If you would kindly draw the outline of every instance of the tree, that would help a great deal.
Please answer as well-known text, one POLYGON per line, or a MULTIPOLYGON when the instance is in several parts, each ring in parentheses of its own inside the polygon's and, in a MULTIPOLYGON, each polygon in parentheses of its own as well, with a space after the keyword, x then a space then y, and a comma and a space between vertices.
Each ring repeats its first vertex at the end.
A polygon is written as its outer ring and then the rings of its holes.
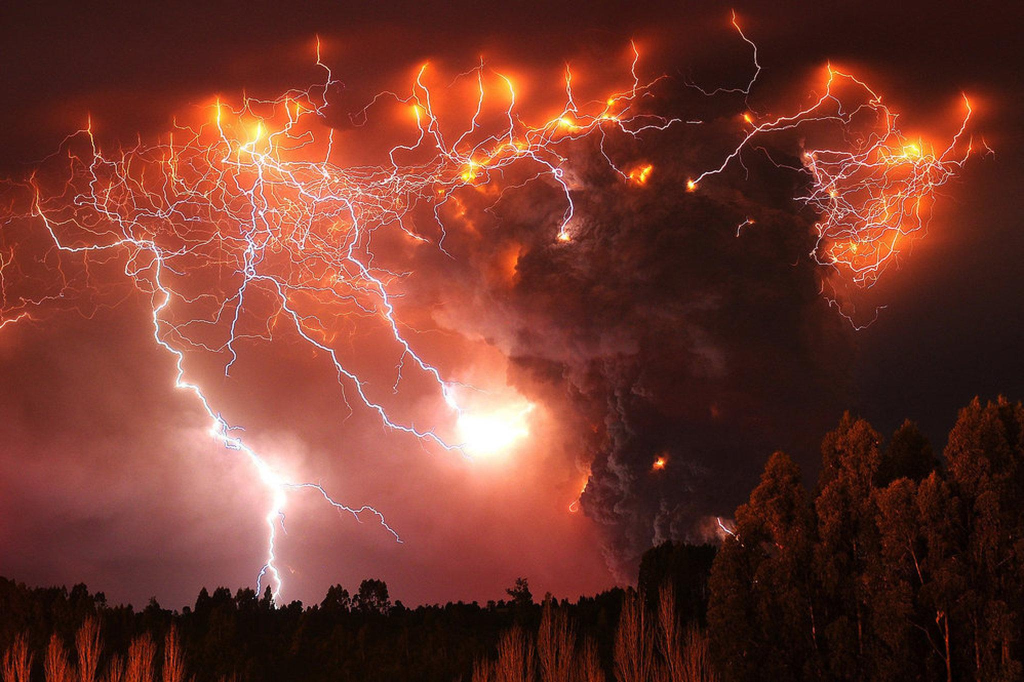
POLYGON ((654 646, 653 625, 647 615, 642 597, 633 588, 625 592, 614 644, 614 669, 616 682, 650 682, 654 671, 654 646))
POLYGON ((767 463, 758 485, 752 492, 748 503, 736 509, 736 534, 725 541, 713 566, 708 620, 713 649, 727 679, 746 680, 770 678, 780 680, 814 677, 817 673, 817 605, 811 569, 814 523, 799 469, 785 453, 775 452, 767 463))
POLYGON ((355 608, 364 613, 371 614, 387 615, 391 608, 391 603, 386 583, 382 580, 366 579, 361 582, 354 602, 355 608))
POLYGON ((471 678, 471 682, 492 682, 496 676, 495 665, 493 662, 487 659, 475 661, 474 664, 471 678))
POLYGON ((881 680, 895 680, 919 678, 924 674, 923 663, 931 652, 925 645, 924 636, 930 635, 929 616, 935 616, 919 604, 918 595, 927 578, 924 565, 925 549, 918 510, 918 484, 911 479, 905 477, 892 481, 886 488, 875 491, 880 549, 879 560, 870 563, 865 580, 872 600, 869 610, 872 618, 870 627, 882 644, 878 649, 875 665, 877 677, 881 680))
POLYGON ((876 476, 875 485, 879 488, 884 488, 897 479, 907 478, 917 483, 929 475, 939 464, 930 444, 914 422, 906 419, 901 426, 895 431, 882 457, 876 476))
POLYGON ((953 680, 954 652, 957 647, 950 621, 957 615, 960 596, 964 594, 967 584, 966 567, 959 548, 963 545, 963 535, 961 501, 952 494, 949 484, 935 471, 918 485, 917 507, 925 553, 919 563, 923 579, 919 597, 921 604, 935 617, 926 619, 923 631, 931 648, 943 663, 941 667, 947 682, 953 680))
POLYGON ((506 588, 506 592, 511 598, 512 605, 518 608, 525 608, 533 605, 533 596, 526 578, 520 577, 515 580, 514 586, 506 588))
POLYGON ((75 640, 78 663, 78 682, 95 682, 98 678, 97 673, 101 651, 100 627, 99 622, 95 617, 89 617, 84 622, 77 634, 75 640))
POLYGON ((667 580, 658 594, 657 611, 657 642, 663 671, 659 677, 670 682, 681 680, 684 672, 684 661, 683 646, 678 619, 673 584, 667 580))
POLYGON ((576 644, 576 632, 565 611, 554 606, 553 600, 550 596, 545 599, 542 610, 542 615, 537 638, 537 649, 540 677, 540 682, 567 682, 574 660, 576 644))
POLYGON ((348 611, 353 604, 348 591, 339 584, 330 586, 325 596, 320 605, 321 609, 328 612, 337 612, 348 611))
POLYGON ((648 596, 648 608, 654 609, 666 583, 671 584, 677 612, 683 624, 692 623, 705 624, 709 591, 708 583, 717 548, 711 544, 695 545, 680 543, 665 542, 644 553, 641 560, 637 584, 637 590, 648 596))
POLYGON ((182 642, 176 626, 172 624, 167 633, 164 640, 164 661, 161 670, 161 682, 185 682, 186 678, 185 665, 185 655, 182 642))
POLYGON ((46 682, 72 682, 74 676, 63 641, 58 634, 52 633, 44 660, 44 671, 46 682))
POLYGON ((30 652, 27 638, 23 635, 19 635, 11 646, 4 654, 0 669, 0 678, 5 682, 30 682, 30 677, 34 655, 30 652))
POLYGON ((710 656, 708 638, 705 632, 692 625, 687 628, 684 636, 683 651, 683 667, 680 675, 675 679, 681 682, 717 682, 719 678, 710 656))
POLYGON ((495 682, 535 682, 535 650, 532 638, 519 624, 513 626, 503 634, 498 645, 498 657, 495 667, 495 682))
POLYGON ((571 682, 606 682, 606 677, 601 665, 597 645, 592 637, 586 637, 582 643, 579 654, 578 662, 575 668, 575 673, 571 682))
POLYGON ((1022 573, 1024 552, 1024 516, 1021 512, 1024 499, 1024 406, 1001 397, 983 406, 977 397, 960 412, 944 452, 952 494, 961 499, 962 521, 966 533, 959 549, 966 560, 965 590, 957 601, 970 639, 970 645, 965 653, 974 675, 991 680, 1019 679, 1022 674, 1020 642, 1018 637, 1024 584, 1022 573))
POLYGON ((755 572, 761 557, 742 542, 735 534, 725 539, 715 558, 709 582, 710 592, 708 611, 708 624, 711 643, 712 655, 724 679, 737 682, 759 679, 760 667, 764 658, 764 634, 758 623, 755 601, 753 594, 755 572))
POLYGON ((873 676, 874 637, 868 627, 872 599, 866 576, 871 562, 878 559, 879 545, 872 491, 881 460, 881 436, 864 419, 856 419, 846 412, 835 430, 827 434, 822 444, 823 466, 815 502, 818 540, 814 548, 814 563, 817 581, 823 590, 822 631, 826 646, 830 677, 834 679, 867 679, 873 676))
POLYGON ((125 668, 125 682, 154 682, 153 664, 156 653, 156 646, 151 636, 146 633, 133 639, 129 647, 127 660, 125 668))

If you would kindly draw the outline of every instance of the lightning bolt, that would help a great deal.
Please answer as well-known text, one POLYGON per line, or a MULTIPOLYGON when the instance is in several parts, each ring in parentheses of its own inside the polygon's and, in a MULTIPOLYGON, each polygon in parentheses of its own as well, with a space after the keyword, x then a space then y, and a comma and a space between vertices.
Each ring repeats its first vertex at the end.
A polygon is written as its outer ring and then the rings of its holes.
MULTIPOLYGON (((276 546, 289 494, 312 491, 340 513, 371 518, 398 543, 403 541, 377 508, 340 503, 318 483, 293 480, 269 464, 220 413, 188 369, 190 353, 221 357, 228 377, 245 343, 270 342, 286 333, 329 364, 346 403, 376 415, 382 427, 443 451, 466 455, 465 446, 388 408, 371 380, 345 357, 339 341, 372 331, 396 357, 390 395, 399 394, 408 371, 425 378, 453 418, 466 416, 457 396, 461 385, 413 347, 396 307, 407 273, 388 269, 372 244, 392 230, 414 247, 430 245, 446 255, 445 238, 465 206, 462 197, 493 192, 496 199, 536 181, 558 187, 565 202, 550 238, 572 249, 575 209, 567 170, 576 141, 595 137, 600 155, 626 185, 644 186, 655 171, 653 164, 615 161, 606 142, 613 136, 635 137, 698 121, 647 114, 640 105, 660 79, 645 82, 639 75, 640 52, 634 43, 628 84, 595 101, 579 101, 570 65, 564 70, 562 110, 536 124, 526 123, 512 77, 494 70, 483 60, 456 80, 475 82, 476 95, 462 128, 441 118, 431 65, 420 67, 408 93, 381 92, 351 118, 358 129, 381 107, 396 106, 407 113, 412 140, 392 146, 380 165, 346 165, 327 120, 330 95, 340 85, 324 62, 318 37, 315 61, 324 71, 323 83, 269 100, 245 97, 236 105, 217 97, 201 122, 175 126, 165 139, 104 152, 97 143, 91 120, 61 145, 59 182, 41 172, 29 178, 30 209, 4 220, 6 230, 27 216, 33 228, 22 244, 0 251, 0 329, 21 320, 40 320, 49 311, 77 307, 83 313, 127 298, 106 272, 117 264, 132 291, 150 299, 153 340, 174 359, 174 386, 191 394, 208 419, 211 438, 247 459, 269 496, 265 558, 255 582, 278 598, 284 586, 276 546), (425 209, 433 225, 417 224, 413 209, 425 209), (500 117, 489 110, 492 99, 500 103, 500 117)), ((693 192, 737 162, 758 138, 816 123, 833 123, 848 131, 870 116, 867 141, 849 148, 807 151, 800 169, 812 178, 811 191, 800 199, 820 213, 815 260, 862 285, 871 285, 897 252, 897 241, 922 227, 935 189, 950 180, 971 152, 962 145, 971 108, 944 151, 905 139, 896 126, 897 117, 864 82, 829 67, 825 94, 798 112, 759 122, 744 112, 741 140, 719 165, 688 180, 686 189, 693 192), (858 89, 854 97, 839 95, 840 86, 858 89)), ((754 74, 743 88, 698 89, 705 95, 750 94, 761 71, 756 45, 743 33, 734 13, 731 24, 753 51, 754 74)), ((755 224, 750 216, 736 230, 755 224)))

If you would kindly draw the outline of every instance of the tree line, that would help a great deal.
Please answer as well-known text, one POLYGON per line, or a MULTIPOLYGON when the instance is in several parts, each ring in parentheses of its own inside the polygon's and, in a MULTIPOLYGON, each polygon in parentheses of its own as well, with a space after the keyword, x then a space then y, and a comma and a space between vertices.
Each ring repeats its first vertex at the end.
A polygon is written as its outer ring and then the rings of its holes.
POLYGON ((275 604, 269 591, 260 597, 252 589, 201 591, 194 606, 171 612, 152 600, 144 609, 108 605, 103 593, 91 594, 83 584, 71 588, 31 588, 0 577, 0 676, 4 682, 286 682, 414 680, 428 682, 743 682, 749 680, 1021 680, 1021 613, 1024 603, 1024 406, 1001 399, 985 404, 976 399, 961 411, 940 459, 914 424, 906 421, 887 441, 866 421, 846 414, 822 442, 822 464, 816 484, 808 489, 797 465, 783 452, 773 453, 747 503, 721 524, 729 533, 719 547, 665 543, 643 555, 636 587, 618 588, 571 602, 547 596, 538 603, 522 578, 498 601, 407 607, 391 600, 385 582, 365 579, 354 594, 337 584, 318 605, 275 604))
MULTIPOLYGON (((476 662, 496 651, 503 632, 511 628, 536 632, 543 615, 524 578, 508 589, 507 598, 482 604, 461 602, 410 607, 391 601, 384 581, 366 580, 353 595, 341 585, 331 586, 321 603, 305 606, 296 601, 277 606, 268 592, 259 598, 252 589, 201 591, 194 606, 175 611, 162 608, 154 599, 144 608, 108 604, 103 593, 90 593, 86 586, 34 588, 0 577, 0 678, 5 682, 193 682, 422 681, 450 682, 470 679, 476 662), (183 660, 183 678, 167 677, 166 660, 183 660), (50 659, 65 658, 67 678, 55 672, 50 659)), ((585 634, 603 651, 611 646, 624 590, 615 589, 593 596, 557 603, 559 611, 571 612, 585 634)))
POLYGON ((796 463, 782 453, 773 454, 748 502, 736 509, 734 533, 723 542, 712 569, 708 621, 714 661, 724 680, 1020 680, 1024 641, 1020 638, 1024 600, 1024 406, 1002 398, 984 405, 978 398, 960 412, 940 460, 915 425, 906 421, 886 443, 867 421, 846 415, 822 443, 822 468, 814 489, 807 491, 796 463))

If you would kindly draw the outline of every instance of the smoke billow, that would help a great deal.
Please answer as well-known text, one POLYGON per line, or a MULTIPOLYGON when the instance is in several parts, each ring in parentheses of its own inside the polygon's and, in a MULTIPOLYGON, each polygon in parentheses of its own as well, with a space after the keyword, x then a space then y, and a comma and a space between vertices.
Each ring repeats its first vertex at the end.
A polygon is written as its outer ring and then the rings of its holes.
POLYGON ((589 477, 580 508, 603 529, 605 557, 617 579, 632 580, 640 554, 653 544, 667 540, 699 542, 710 538, 708 515, 729 513, 758 470, 750 465, 779 447, 802 448, 791 436, 832 418, 844 392, 849 345, 845 324, 821 298, 819 269, 810 258, 814 216, 793 201, 801 175, 780 169, 765 156, 748 159, 740 173, 720 176, 696 192, 684 191, 698 158, 730 141, 713 126, 678 126, 640 141, 630 140, 613 153, 653 164, 655 170, 644 186, 632 186, 609 168, 595 148, 572 168, 574 213, 571 244, 553 241, 561 211, 558 194, 537 188, 504 195, 499 203, 465 216, 475 226, 473 239, 453 236, 449 246, 464 269, 447 264, 447 297, 461 284, 467 294, 455 297, 459 311, 447 310, 448 323, 489 336, 512 359, 511 380, 521 392, 558 413, 566 442, 589 477), (492 263, 512 251, 507 277, 494 276, 492 263), (737 226, 750 216, 757 219, 737 236, 737 226))

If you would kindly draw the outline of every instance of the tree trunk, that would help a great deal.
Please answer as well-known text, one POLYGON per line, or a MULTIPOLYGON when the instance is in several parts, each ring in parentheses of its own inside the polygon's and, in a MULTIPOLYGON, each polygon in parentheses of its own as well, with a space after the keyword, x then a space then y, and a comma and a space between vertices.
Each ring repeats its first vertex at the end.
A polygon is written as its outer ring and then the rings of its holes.
POLYGON ((818 649, 818 645, 816 635, 816 628, 815 617, 814 613, 813 604, 809 605, 809 610, 811 625, 812 642, 813 650, 817 653, 818 649))
POLYGON ((947 682, 952 682, 951 658, 950 649, 949 620, 947 616, 943 613, 944 636, 945 652, 945 661, 947 677, 947 682))

